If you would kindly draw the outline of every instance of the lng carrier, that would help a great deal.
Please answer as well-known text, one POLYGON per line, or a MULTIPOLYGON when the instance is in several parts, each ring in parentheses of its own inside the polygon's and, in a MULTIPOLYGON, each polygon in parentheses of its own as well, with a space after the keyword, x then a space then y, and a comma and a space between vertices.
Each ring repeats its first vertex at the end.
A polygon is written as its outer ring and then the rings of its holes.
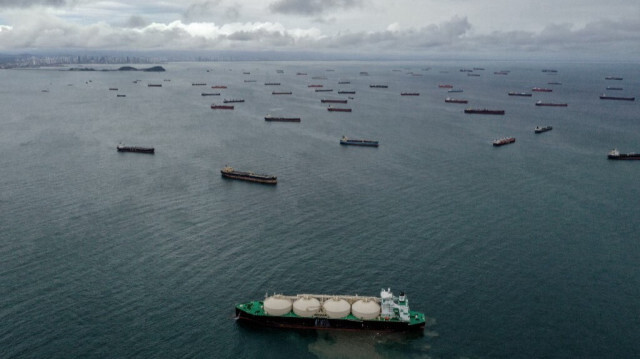
POLYGON ((404 331, 423 330, 425 326, 425 313, 410 311, 407 298, 402 291, 398 297, 394 297, 390 289, 382 289, 379 297, 374 297, 343 295, 309 294, 300 294, 293 296, 288 296, 277 294, 265 297, 264 301, 254 301, 236 305, 235 309, 236 319, 242 321, 268 327, 304 329, 374 330, 379 331, 404 331))

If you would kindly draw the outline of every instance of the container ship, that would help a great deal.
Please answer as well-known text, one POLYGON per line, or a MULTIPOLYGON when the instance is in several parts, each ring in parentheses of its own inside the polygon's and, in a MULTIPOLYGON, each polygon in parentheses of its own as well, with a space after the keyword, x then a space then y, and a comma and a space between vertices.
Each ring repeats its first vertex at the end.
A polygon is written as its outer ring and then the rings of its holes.
POLYGON ((120 152, 130 152, 141 153, 154 154, 156 150, 152 147, 129 146, 122 145, 117 145, 117 151, 120 152))
POLYGON ((617 160, 640 160, 640 154, 636 153, 621 153, 616 149, 612 149, 608 154, 608 159, 617 160))
POLYGON ((635 101, 635 97, 627 97, 615 96, 611 96, 604 94, 603 93, 600 97, 600 99, 605 100, 612 100, 631 101, 635 101))
POLYGON ((380 142, 372 140, 356 139, 350 139, 346 136, 342 136, 340 140, 340 144, 343 145, 350 145, 363 146, 378 147, 380 142))
POLYGON ((502 146, 508 144, 514 143, 515 142, 515 138, 513 137, 504 137, 506 138, 497 139, 493 141, 493 146, 497 146, 495 147, 502 146))
POLYGON ((262 326, 281 328, 329 330, 371 330, 389 332, 414 331, 423 331, 425 326, 425 313, 410 310, 407 297, 402 291, 398 297, 394 297, 390 289, 382 289, 379 297, 371 297, 352 295, 300 294, 294 296, 276 295, 265 297, 264 301, 255 301, 235 305, 236 320, 262 326))
POLYGON ((225 166, 221 171, 221 175, 225 178, 241 180, 265 184, 277 184, 277 177, 275 176, 260 174, 256 174, 252 172, 247 172, 237 171, 233 168, 229 166, 225 166))
POLYGON ((500 115, 504 115, 506 111, 502 110, 498 110, 482 109, 474 109, 470 108, 472 109, 466 109, 465 108, 464 113, 469 114, 481 114, 500 115))
POLYGON ((277 117, 269 115, 268 115, 264 117, 265 121, 274 122, 301 122, 301 118, 297 117, 277 117))

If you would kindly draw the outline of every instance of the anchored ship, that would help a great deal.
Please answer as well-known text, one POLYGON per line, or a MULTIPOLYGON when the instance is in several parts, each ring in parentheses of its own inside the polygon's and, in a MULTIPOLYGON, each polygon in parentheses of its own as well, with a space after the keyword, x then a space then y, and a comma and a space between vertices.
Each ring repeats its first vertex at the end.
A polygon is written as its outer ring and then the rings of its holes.
POLYGON ((257 174, 250 172, 237 171, 233 168, 229 166, 225 166, 221 171, 221 175, 225 178, 241 180, 265 184, 277 184, 277 177, 275 176, 261 174, 257 174))
POLYGON ((541 106, 556 107, 566 107, 569 105, 566 103, 562 103, 546 102, 538 101, 534 104, 537 106, 541 106))
POLYGON ((640 154, 636 153, 621 153, 616 149, 612 149, 608 154, 608 159, 617 160, 640 160, 640 154))
POLYGON ((466 109, 465 108, 464 113, 469 114, 483 114, 500 115, 504 115, 506 111, 502 110, 498 110, 482 109, 477 109, 469 108, 471 109, 466 109))
POLYGON ((356 139, 350 139, 346 136, 342 136, 340 143, 342 145, 350 145, 363 146, 378 147, 380 142, 372 140, 356 139))
POLYGON ((448 97, 446 98, 445 99, 445 103, 450 103, 467 104, 468 102, 468 100, 462 99, 457 99, 448 97))
POLYGON ((394 296, 390 289, 382 289, 379 297, 371 297, 352 295, 300 294, 295 296, 275 295, 265 297, 264 301, 254 301, 236 305, 235 312, 237 320, 263 326, 282 328, 307 329, 395 331, 420 331, 425 329, 425 313, 410 310, 407 297, 402 291, 398 297, 394 296))
POLYGON ((234 108, 234 106, 232 105, 220 105, 212 104, 211 107, 211 109, 216 109, 233 110, 234 108))
POLYGON ((515 138, 513 137, 504 137, 506 138, 497 139, 493 141, 493 146, 502 146, 508 144, 514 143, 515 142, 515 138))
POLYGON ((631 101, 635 101, 635 97, 627 97, 615 96, 611 96, 604 94, 603 93, 600 97, 600 99, 605 100, 614 100, 631 101))
POLYGON ((297 117, 276 117, 269 115, 268 115, 264 117, 265 121, 276 122, 301 122, 301 118, 297 117))
POLYGON ((345 104, 349 101, 345 99, 321 99, 321 103, 338 103, 345 104))
POLYGON ((141 153, 154 154, 156 150, 152 147, 129 146, 125 146, 121 144, 117 145, 117 151, 120 152, 132 152, 141 153))
POLYGON ((536 128, 534 130, 535 133, 537 134, 545 132, 552 130, 552 126, 543 126, 545 127, 536 126, 536 128))
POLYGON ((350 108, 339 108, 330 106, 330 107, 327 108, 328 111, 333 112, 352 112, 352 109, 350 108))

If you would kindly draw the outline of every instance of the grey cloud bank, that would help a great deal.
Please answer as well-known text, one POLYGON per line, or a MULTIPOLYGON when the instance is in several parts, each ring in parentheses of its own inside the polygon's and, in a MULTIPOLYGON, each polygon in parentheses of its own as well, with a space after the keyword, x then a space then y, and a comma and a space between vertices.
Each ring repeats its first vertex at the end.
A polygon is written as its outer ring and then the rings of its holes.
MULTIPOLYGON (((0 1, 0 8, 6 9, 0 17, 0 51, 43 50, 52 49, 123 50, 273 51, 346 52, 363 52, 385 56, 393 55, 422 56, 449 54, 492 56, 508 55, 560 57, 564 58, 616 56, 634 60, 640 51, 640 23, 635 16, 614 20, 607 18, 591 21, 579 27, 569 21, 562 23, 549 22, 538 30, 506 29, 483 32, 468 16, 454 15, 417 26, 407 26, 396 21, 368 27, 366 23, 386 10, 391 20, 403 19, 384 3, 371 0, 278 0, 267 4, 249 1, 240 4, 223 0, 198 1, 179 5, 173 4, 154 7, 153 1, 140 1, 133 5, 115 1, 108 4, 89 0, 0 1), (314 16, 330 16, 332 21, 321 23, 310 20, 314 16), (357 24, 354 20, 360 13, 372 16, 357 24)), ((395 6, 404 11, 402 0, 395 6)))

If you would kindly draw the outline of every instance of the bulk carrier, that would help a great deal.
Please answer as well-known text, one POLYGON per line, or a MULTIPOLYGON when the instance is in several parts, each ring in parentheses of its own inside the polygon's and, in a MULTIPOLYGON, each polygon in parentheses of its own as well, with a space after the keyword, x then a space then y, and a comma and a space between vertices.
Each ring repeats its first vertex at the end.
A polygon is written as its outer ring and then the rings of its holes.
POLYGON ((424 330, 425 324, 425 314, 409 310, 408 300, 402 291, 398 297, 394 297, 390 289, 382 289, 379 297, 371 297, 340 295, 329 295, 299 294, 295 296, 276 295, 265 297, 265 301, 254 301, 236 305, 235 312, 237 320, 263 326, 282 328, 305 329, 371 330, 380 331, 407 331, 424 330))

